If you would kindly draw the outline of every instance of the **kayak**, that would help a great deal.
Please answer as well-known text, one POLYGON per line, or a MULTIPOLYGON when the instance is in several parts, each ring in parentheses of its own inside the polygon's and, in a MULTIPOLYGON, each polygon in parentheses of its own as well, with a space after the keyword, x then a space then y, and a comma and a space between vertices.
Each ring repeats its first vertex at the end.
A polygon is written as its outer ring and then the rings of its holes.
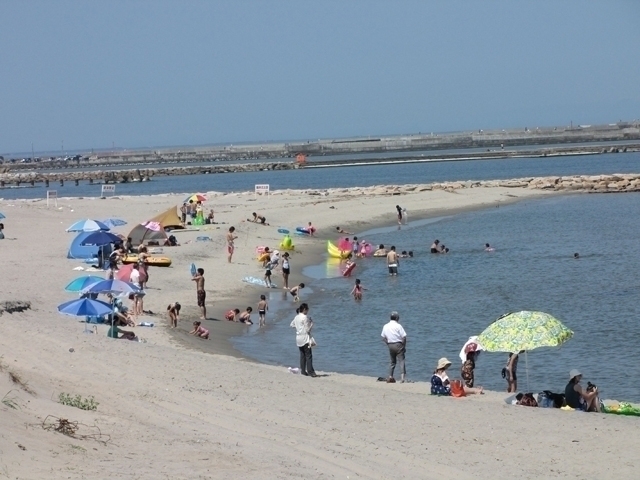
POLYGON ((347 258, 350 253, 352 252, 348 251, 341 250, 337 247, 330 241, 328 241, 327 244, 327 250, 330 257, 337 258, 343 258, 341 259, 347 258))
MULTIPOLYGON (((172 261, 169 257, 148 256, 146 261, 149 266, 166 267, 171 266, 172 261)), ((138 255, 126 255, 122 260, 123 264, 129 264, 138 262, 138 255)))

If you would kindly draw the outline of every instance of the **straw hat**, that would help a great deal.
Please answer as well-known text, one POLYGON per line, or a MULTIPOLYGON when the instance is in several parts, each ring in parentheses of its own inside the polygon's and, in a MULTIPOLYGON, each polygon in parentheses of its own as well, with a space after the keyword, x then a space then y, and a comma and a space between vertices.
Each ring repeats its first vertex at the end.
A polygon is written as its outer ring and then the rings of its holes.
POLYGON ((437 365, 437 370, 444 369, 445 369, 451 366, 451 363, 447 358, 443 357, 444 358, 440 358, 437 365))

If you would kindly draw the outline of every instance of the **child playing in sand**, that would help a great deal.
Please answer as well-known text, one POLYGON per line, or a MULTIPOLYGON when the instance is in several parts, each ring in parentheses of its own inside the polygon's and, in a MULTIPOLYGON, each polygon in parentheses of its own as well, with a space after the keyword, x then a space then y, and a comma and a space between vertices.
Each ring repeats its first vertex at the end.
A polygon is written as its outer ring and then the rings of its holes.
POLYGON ((316 228, 312 225, 312 222, 308 222, 308 226, 307 229, 309 233, 310 236, 314 236, 315 232, 316 232, 316 228))
POLYGON ((265 294, 260 296, 260 300, 258 303, 259 323, 259 327, 261 327, 265 326, 266 322, 266 312, 268 309, 268 301, 267 303, 265 294))
POLYGON ((193 323, 194 329, 190 332, 189 333, 193 335, 197 336, 203 339, 209 339, 209 330, 205 328, 202 326, 200 321, 194 321, 193 323))
POLYGON ((251 322, 251 317, 252 307, 247 307, 245 312, 244 312, 239 316, 238 320, 243 323, 249 324, 253 324, 252 320, 251 322))
POLYGON ((179 320, 179 315, 181 307, 180 303, 176 302, 174 302, 167 307, 167 311, 170 319, 170 328, 177 328, 177 324, 179 320))
POLYGON ((297 286, 295 286, 290 289, 289 288, 289 293, 294 297, 294 301, 297 302, 299 301, 299 296, 300 290, 304 288, 306 284, 302 283, 301 283, 297 286))
POLYGON ((351 292, 351 294, 354 298, 356 301, 362 300, 362 291, 366 289, 361 285, 361 283, 360 279, 355 279, 355 284, 351 292))
POLYGON ((225 315, 225 320, 230 321, 238 321, 236 317, 240 314, 240 310, 236 308, 237 309, 232 309, 228 311, 225 315))

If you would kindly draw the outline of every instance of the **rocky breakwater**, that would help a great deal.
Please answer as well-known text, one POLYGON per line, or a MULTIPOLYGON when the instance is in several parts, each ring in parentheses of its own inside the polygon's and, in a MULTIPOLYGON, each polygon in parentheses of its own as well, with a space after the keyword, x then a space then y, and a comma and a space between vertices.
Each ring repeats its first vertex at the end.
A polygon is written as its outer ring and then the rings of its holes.
MULTIPOLYGON (((622 174, 583 176, 578 175, 572 176, 529 177, 500 180, 442 182, 438 183, 395 185, 381 185, 377 186, 318 190, 304 190, 294 191, 298 193, 316 196, 357 195, 399 195, 417 192, 436 190, 442 190, 454 193, 458 190, 472 188, 492 188, 499 187, 516 189, 520 188, 537 189, 562 192, 611 193, 634 192, 640 192, 640 173, 636 174, 622 174)), ((279 195, 278 190, 271 195, 279 195)))
POLYGON ((298 164, 291 162, 264 163, 256 163, 225 165, 198 166, 157 168, 98 171, 86 171, 42 173, 35 171, 19 173, 0 169, 0 186, 28 184, 43 183, 47 185, 51 182, 74 182, 87 181, 91 183, 121 183, 150 181, 154 176, 169 176, 215 174, 281 170, 285 170, 298 168, 298 164))

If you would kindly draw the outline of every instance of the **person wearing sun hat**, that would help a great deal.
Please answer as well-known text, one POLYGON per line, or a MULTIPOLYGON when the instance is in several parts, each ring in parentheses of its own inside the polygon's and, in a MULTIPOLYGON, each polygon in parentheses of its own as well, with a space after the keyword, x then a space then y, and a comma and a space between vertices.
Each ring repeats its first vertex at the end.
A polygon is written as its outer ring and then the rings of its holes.
POLYGON ((572 369, 569 374, 569 382, 565 389, 565 399, 567 406, 568 406, 577 410, 600 412, 600 401, 598 395, 598 389, 595 385, 593 386, 589 385, 585 391, 579 384, 582 378, 582 373, 576 369, 572 369))
POLYGON ((451 366, 451 362, 446 358, 444 357, 439 359, 437 366, 431 378, 431 395, 451 395, 450 382, 446 370, 451 366))

